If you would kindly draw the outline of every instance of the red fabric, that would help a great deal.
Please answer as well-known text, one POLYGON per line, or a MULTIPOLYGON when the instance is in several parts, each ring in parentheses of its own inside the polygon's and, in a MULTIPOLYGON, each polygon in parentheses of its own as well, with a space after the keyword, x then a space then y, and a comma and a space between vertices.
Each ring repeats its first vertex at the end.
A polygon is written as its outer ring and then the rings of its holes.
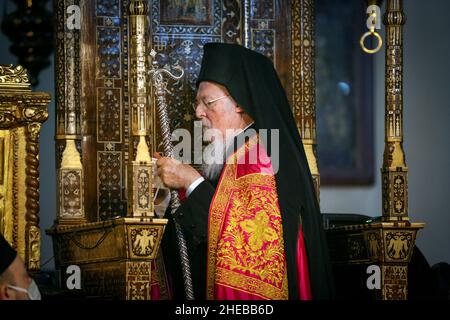
POLYGON ((151 300, 161 300, 160 289, 159 285, 157 284, 155 284, 151 286, 151 300))
POLYGON ((299 300, 312 300, 312 294, 311 290, 309 273, 308 262, 305 244, 304 243, 303 234, 300 226, 297 244, 297 253, 296 257, 297 263, 298 289, 299 287, 299 300))
POLYGON ((182 202, 186 199, 186 190, 181 188, 182 189, 178 189, 179 200, 182 202))
POLYGON ((259 144, 249 150, 237 160, 236 173, 236 180, 246 175, 254 173, 264 173, 274 175, 270 157, 267 154, 265 150, 263 145, 259 144))
POLYGON ((285 258, 282 234, 281 214, 279 209, 275 178, 270 159, 255 135, 243 146, 230 156, 222 172, 220 180, 211 204, 208 225, 207 294, 207 299, 229 300, 249 300, 270 299, 279 300, 288 299, 288 289, 285 258))
POLYGON ((151 285, 150 289, 151 293, 151 300, 160 300, 161 298, 161 293, 160 286, 156 279, 157 277, 155 273, 157 273, 155 260, 152 260, 151 263, 151 285))
POLYGON ((172 299, 173 295, 171 290, 170 281, 170 275, 166 274, 166 269, 165 271, 164 263, 161 251, 160 251, 155 259, 151 261, 151 277, 150 288, 151 300, 163 300, 172 299))

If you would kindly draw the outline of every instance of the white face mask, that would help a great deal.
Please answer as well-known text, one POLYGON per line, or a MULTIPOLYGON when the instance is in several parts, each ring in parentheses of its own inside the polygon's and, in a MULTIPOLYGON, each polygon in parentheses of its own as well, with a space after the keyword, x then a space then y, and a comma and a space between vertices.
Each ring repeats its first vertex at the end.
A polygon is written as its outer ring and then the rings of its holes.
POLYGON ((28 289, 26 289, 18 287, 12 285, 8 285, 8 287, 19 292, 23 292, 28 294, 29 300, 41 300, 41 295, 37 285, 36 284, 34 280, 32 280, 28 289))

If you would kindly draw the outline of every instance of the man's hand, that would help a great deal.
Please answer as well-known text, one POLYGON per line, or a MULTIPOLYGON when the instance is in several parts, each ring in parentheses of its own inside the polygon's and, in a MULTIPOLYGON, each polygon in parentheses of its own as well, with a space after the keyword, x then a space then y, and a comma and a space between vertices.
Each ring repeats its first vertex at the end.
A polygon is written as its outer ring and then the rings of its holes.
POLYGON ((158 153, 154 153, 154 157, 158 159, 156 163, 157 167, 157 173, 160 178, 165 185, 169 188, 173 189, 177 189, 182 188, 187 189, 191 183, 195 181, 197 178, 201 177, 200 173, 191 166, 183 163, 175 159, 167 157, 163 157, 158 153))

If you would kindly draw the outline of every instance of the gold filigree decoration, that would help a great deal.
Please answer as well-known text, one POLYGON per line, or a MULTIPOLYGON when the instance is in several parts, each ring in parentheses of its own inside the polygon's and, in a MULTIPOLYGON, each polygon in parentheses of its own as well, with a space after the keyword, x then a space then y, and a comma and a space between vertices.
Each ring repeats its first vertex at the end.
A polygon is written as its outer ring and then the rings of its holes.
POLYGON ((37 122, 43 123, 47 120, 48 116, 47 106, 50 101, 50 94, 40 92, 38 93, 20 93, 8 91, 7 93, 2 92, 0 95, 0 129, 7 129, 32 123, 37 122))
POLYGON ((40 252, 40 240, 39 217, 39 144, 39 135, 41 124, 39 123, 31 123, 26 128, 26 156, 25 160, 26 164, 26 177, 25 181, 27 198, 26 199, 26 208, 27 210, 25 215, 26 221, 27 240, 28 254, 26 263, 27 263, 28 270, 35 271, 39 270, 40 252))
POLYGON ((253 186, 242 191, 235 192, 231 197, 232 201, 228 221, 225 225, 225 229, 218 246, 217 257, 219 261, 218 267, 227 268, 234 271, 246 273, 265 281, 269 281, 278 287, 281 287, 284 275, 284 251, 280 245, 280 240, 282 236, 280 212, 277 206, 277 198, 273 190, 268 190, 263 187, 253 186))
POLYGON ((158 239, 158 230, 154 228, 143 228, 139 229, 131 229, 131 241, 132 251, 134 255, 139 256, 148 256, 152 254, 155 248, 156 243, 158 239))
POLYGON ((380 237, 378 233, 376 232, 371 232, 367 234, 368 252, 372 260, 375 261, 380 257, 381 257, 381 254, 380 249, 381 251, 380 237))
POLYGON ((14 67, 12 64, 8 64, 10 65, 0 65, 0 85, 5 84, 25 84, 30 85, 26 69, 19 65, 14 67))
POLYGON ((150 300, 151 298, 150 286, 151 278, 151 262, 127 262, 127 273, 126 277, 127 293, 127 300, 150 300))
POLYGON ((291 30, 291 40, 292 44, 291 59, 292 95, 292 109, 296 124, 301 136, 305 151, 308 163, 312 176, 316 193, 317 199, 320 200, 320 176, 317 163, 316 144, 316 112, 315 89, 315 52, 314 5, 314 1, 310 0, 293 0, 291 4, 292 17, 291 30))
POLYGON ((382 293, 382 298, 386 300, 406 300, 407 298, 408 287, 407 286, 408 279, 407 278, 407 266, 383 266, 383 275, 384 283, 382 293))
POLYGON ((287 278, 280 210, 278 206, 274 175, 265 173, 250 173, 240 177, 236 178, 237 160, 244 155, 246 151, 257 147, 257 138, 253 137, 247 144, 242 146, 232 157, 232 163, 227 163, 216 193, 211 205, 210 218, 210 225, 207 280, 208 298, 213 298, 214 283, 234 288, 263 298, 282 299, 287 299, 287 278))
POLYGON ((407 176, 408 168, 405 161, 405 153, 403 147, 403 31, 403 25, 406 21, 406 17, 403 12, 403 3, 399 0, 389 0, 386 4, 386 10, 383 21, 386 27, 385 89, 385 144, 382 169, 382 178, 383 184, 382 188, 383 216, 383 221, 409 220, 408 215, 408 178, 407 176))
POLYGON ((386 250, 388 257, 394 260, 403 260, 408 259, 409 255, 413 242, 413 232, 386 232, 386 250))
POLYGON ((28 121, 31 122, 44 122, 48 117, 48 112, 46 109, 33 107, 28 107, 23 109, 23 118, 28 121))

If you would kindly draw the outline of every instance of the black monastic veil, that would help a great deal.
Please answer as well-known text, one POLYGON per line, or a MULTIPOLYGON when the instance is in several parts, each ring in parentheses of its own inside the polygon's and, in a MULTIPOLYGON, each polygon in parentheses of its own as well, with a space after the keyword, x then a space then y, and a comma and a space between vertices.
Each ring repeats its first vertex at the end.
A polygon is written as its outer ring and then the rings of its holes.
POLYGON ((330 299, 334 297, 334 287, 322 219, 303 145, 285 92, 271 61, 263 55, 236 44, 208 43, 204 47, 204 54, 201 68, 197 83, 197 87, 201 81, 209 81, 224 85, 234 99, 254 120, 256 129, 279 130, 279 167, 276 173, 276 183, 282 217, 283 231, 288 272, 289 286, 289 299, 298 299, 296 260, 296 249, 299 226, 302 226, 308 258, 311 284, 314 299, 330 299))

